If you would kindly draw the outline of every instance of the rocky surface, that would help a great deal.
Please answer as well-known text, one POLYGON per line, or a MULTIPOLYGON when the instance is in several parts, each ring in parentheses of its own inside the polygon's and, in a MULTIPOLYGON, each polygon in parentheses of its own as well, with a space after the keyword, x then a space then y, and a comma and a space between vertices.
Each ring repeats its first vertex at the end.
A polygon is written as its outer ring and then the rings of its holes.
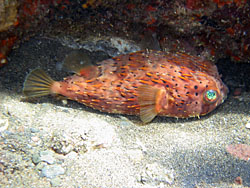
MULTIPOLYGON (((219 72, 223 74, 223 79, 231 91, 227 100, 212 113, 200 118, 181 119, 158 117, 152 122, 142 127, 139 117, 102 113, 72 101, 60 100, 51 96, 29 100, 25 99, 22 94, 22 85, 28 72, 35 68, 41 67, 57 81, 70 74, 61 69, 61 64, 66 55, 74 48, 85 48, 88 43, 95 47, 92 41, 76 46, 70 42, 38 36, 22 44, 19 48, 12 51, 9 59, 10 63, 0 70, 0 187, 89 187, 140 188, 163 187, 246 187, 250 186, 249 162, 235 158, 225 151, 228 145, 242 143, 250 145, 249 127, 250 115, 249 64, 240 63, 236 65, 224 59, 222 63, 218 62, 219 72), (240 92, 235 97, 233 93, 236 88, 240 88, 240 92)), ((105 49, 114 49, 114 54, 121 52, 122 48, 115 46, 105 38, 105 45, 91 51, 85 51, 95 62, 106 58, 113 54, 105 49)), ((133 50, 141 47, 126 41, 133 50)))
POLYGON ((47 32, 49 26, 53 21, 53 26, 54 34, 60 35, 71 28, 73 30, 80 28, 79 32, 74 33, 79 36, 82 35, 88 31, 95 32, 101 35, 109 33, 113 33, 112 38, 116 35, 125 36, 136 41, 140 40, 144 40, 146 46, 155 49, 165 49, 168 51, 177 52, 181 51, 193 55, 199 55, 203 56, 207 59, 218 59, 227 57, 239 63, 244 62, 249 62, 250 50, 250 35, 249 31, 250 27, 250 1, 244 0, 225 0, 221 1, 209 0, 177 0, 173 1, 169 0, 164 1, 158 0, 151 1, 135 0, 131 1, 113 0, 80 0, 76 1, 72 0, 11 0, 13 1, 0 0, 0 67, 7 64, 7 57, 10 51, 22 42, 27 40, 39 32, 47 32))

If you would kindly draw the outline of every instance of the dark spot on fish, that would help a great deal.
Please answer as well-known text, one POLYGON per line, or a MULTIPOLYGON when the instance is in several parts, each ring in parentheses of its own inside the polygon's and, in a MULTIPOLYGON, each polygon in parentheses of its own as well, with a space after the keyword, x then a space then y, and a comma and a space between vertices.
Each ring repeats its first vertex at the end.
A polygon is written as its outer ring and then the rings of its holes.
POLYGON ((180 98, 182 96, 178 95, 176 95, 180 98))
POLYGON ((198 93, 195 93, 196 96, 198 96, 198 93))
POLYGON ((194 89, 198 89, 198 86, 196 85, 195 84, 194 89))
POLYGON ((178 86, 177 82, 175 85, 176 86, 178 86))
POLYGON ((198 103, 196 100, 195 104, 197 105, 198 103))
POLYGON ((206 89, 208 86, 209 85, 206 85, 206 89))
POLYGON ((169 87, 169 85, 166 85, 166 87, 169 87))
POLYGON ((202 81, 200 81, 200 84, 202 84, 202 81))
POLYGON ((187 96, 190 92, 186 92, 187 96))

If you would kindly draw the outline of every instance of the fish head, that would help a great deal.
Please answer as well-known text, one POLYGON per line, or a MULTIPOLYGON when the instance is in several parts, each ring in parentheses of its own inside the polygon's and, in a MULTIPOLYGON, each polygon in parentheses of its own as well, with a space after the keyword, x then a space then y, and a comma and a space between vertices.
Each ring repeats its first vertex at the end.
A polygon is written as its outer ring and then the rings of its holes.
POLYGON ((224 102, 227 97, 228 91, 229 91, 227 86, 224 84, 220 78, 215 79, 217 78, 212 77, 209 81, 205 86, 204 91, 203 89, 201 96, 200 94, 201 100, 201 113, 199 114, 203 115, 207 114, 212 111, 218 106, 224 102))
POLYGON ((184 105, 183 106, 184 111, 185 113, 181 116, 186 117, 191 117, 202 116, 207 114, 214 110, 215 108, 224 102, 224 101, 227 97, 228 89, 226 85, 222 82, 220 78, 218 78, 210 76, 206 77, 201 77, 197 80, 193 82, 190 83, 188 90, 188 96, 186 96, 184 105))
POLYGON ((162 114, 173 117, 181 117, 181 118, 202 116, 207 114, 215 109, 219 105, 224 102, 227 96, 228 90, 227 86, 223 83, 219 77, 207 76, 200 77, 189 81, 178 82, 178 86, 174 89, 166 89, 166 98, 162 104, 162 110, 163 108, 162 114))

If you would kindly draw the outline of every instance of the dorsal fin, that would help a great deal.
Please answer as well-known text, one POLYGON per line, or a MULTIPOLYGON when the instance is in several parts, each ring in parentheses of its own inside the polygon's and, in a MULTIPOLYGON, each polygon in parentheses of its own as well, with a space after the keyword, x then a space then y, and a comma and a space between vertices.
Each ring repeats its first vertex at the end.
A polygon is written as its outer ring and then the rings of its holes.
POLYGON ((92 64, 90 57, 87 54, 87 53, 81 50, 74 50, 66 56, 63 65, 63 67, 69 71, 73 72, 86 78, 86 79, 90 79, 93 78, 98 75, 98 67, 92 64))
POLYGON ((143 85, 138 88, 138 99, 140 107, 140 116, 141 120, 145 123, 147 123, 153 120, 155 117, 162 109, 161 109, 162 107, 160 103, 162 98, 165 94, 164 90, 153 86, 147 85, 143 85))

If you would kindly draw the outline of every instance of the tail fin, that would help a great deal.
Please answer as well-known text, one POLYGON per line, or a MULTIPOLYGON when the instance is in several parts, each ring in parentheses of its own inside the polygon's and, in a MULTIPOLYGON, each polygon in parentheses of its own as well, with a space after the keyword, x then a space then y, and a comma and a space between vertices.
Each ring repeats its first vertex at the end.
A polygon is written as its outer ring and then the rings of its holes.
POLYGON ((43 70, 39 69, 34 69, 36 70, 31 71, 26 78, 23 88, 23 94, 27 97, 38 97, 48 95, 51 93, 51 87, 52 85, 55 81, 48 76, 43 70))

